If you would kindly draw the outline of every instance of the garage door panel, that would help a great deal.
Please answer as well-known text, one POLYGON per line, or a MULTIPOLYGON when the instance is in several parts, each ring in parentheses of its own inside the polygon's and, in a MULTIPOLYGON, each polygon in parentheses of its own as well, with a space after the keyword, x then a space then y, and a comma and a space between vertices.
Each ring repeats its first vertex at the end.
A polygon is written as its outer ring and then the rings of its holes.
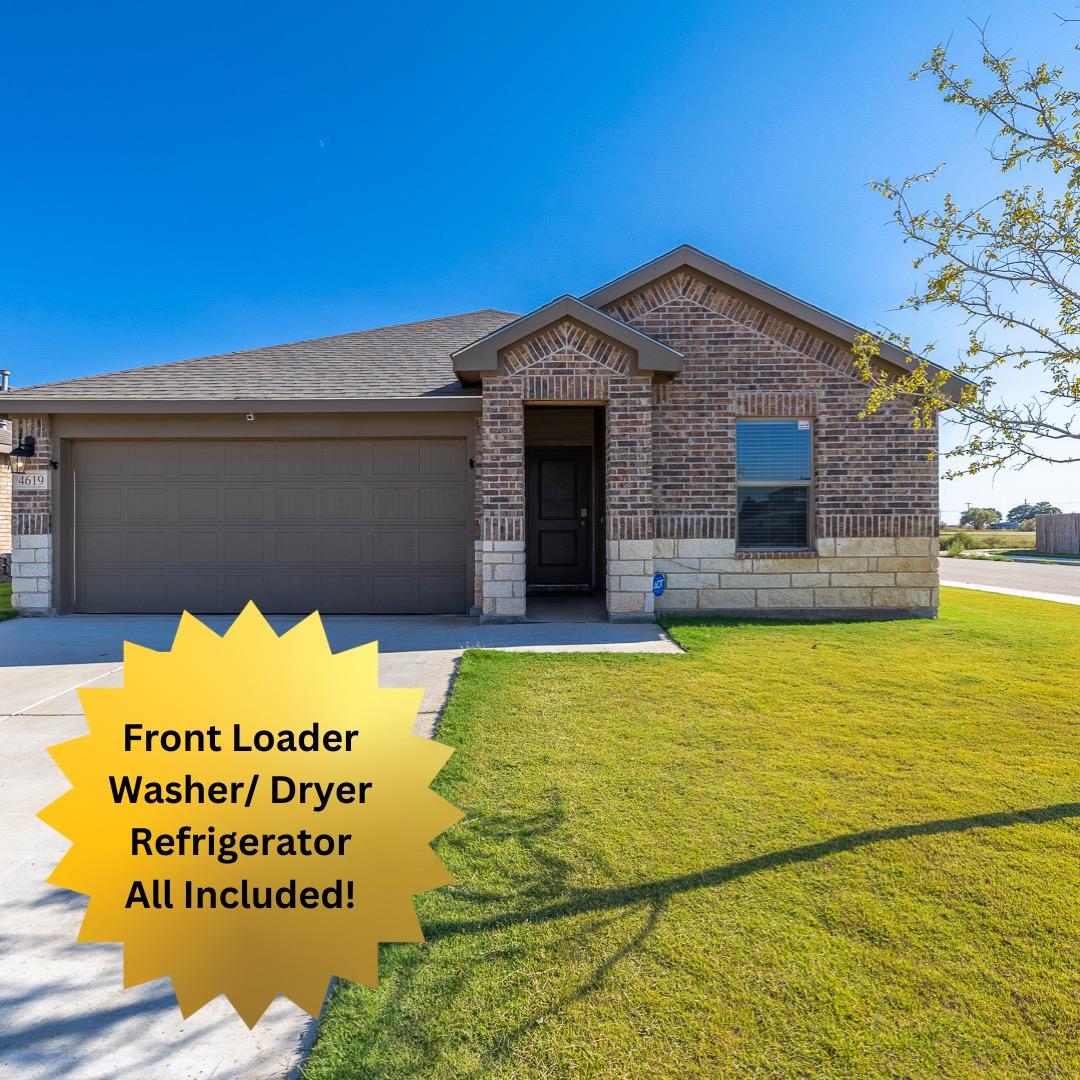
POLYGON ((246 522, 263 521, 267 516, 266 502, 274 493, 265 487, 241 486, 231 485, 224 498, 223 516, 226 521, 237 522, 246 522))
POLYGON ((418 503, 418 520, 428 522, 463 521, 463 505, 458 491, 453 486, 419 488, 417 493, 418 503))
POLYGON ((455 575, 451 574, 436 575, 422 575, 419 579, 419 589, 420 595, 437 604, 444 610, 462 610, 465 605, 464 580, 455 575))
POLYGON ((125 533, 122 548, 124 556, 124 564, 131 569, 138 569, 145 567, 156 569, 169 562, 171 555, 171 534, 165 531, 141 530, 137 533, 129 532, 125 533))
POLYGON ((124 488, 118 486, 94 485, 93 490, 88 490, 85 485, 80 484, 76 510, 80 520, 90 524, 116 522, 126 520, 124 488))
POLYGON ((359 611, 367 613, 378 613, 372 602, 372 575, 368 573, 357 573, 353 574, 324 574, 317 579, 316 586, 317 601, 313 608, 325 613, 336 611, 341 596, 348 596, 354 599, 359 611))
POLYGON ((303 479, 324 474, 323 461, 324 456, 322 444, 301 442, 287 448, 279 445, 276 457, 276 475, 281 479, 303 479))
POLYGON ((372 489, 371 516, 374 521, 396 522, 401 521, 416 522, 419 518, 419 495, 415 489, 389 486, 380 486, 372 489))
POLYGON ((271 534, 273 546, 273 561, 281 567, 293 567, 306 566, 317 561, 321 543, 320 533, 314 529, 297 529, 293 530, 278 530, 271 534))
POLYGON ((127 471, 130 476, 137 479, 150 478, 160 478, 176 474, 176 448, 170 444, 152 443, 136 452, 130 449, 127 454, 127 471))
POLYGON ((419 445, 418 462, 419 475, 426 477, 440 477, 455 478, 462 475, 466 466, 467 447, 462 440, 429 440, 419 445))
POLYGON ((122 530, 99 528, 85 528, 81 539, 83 548, 92 562, 97 565, 106 565, 117 561, 118 554, 122 552, 125 534, 122 530))
POLYGON ((185 567, 212 566, 220 564, 222 560, 222 536, 215 532, 183 530, 179 530, 175 533, 176 561, 185 567))
POLYGON ((221 491, 215 488, 200 486, 196 487, 185 485, 175 489, 177 518, 182 521, 216 521, 221 515, 221 491))
POLYGON ((233 440, 229 445, 228 453, 224 454, 222 474, 226 477, 249 477, 272 478, 276 475, 276 445, 268 446, 266 443, 242 440, 233 440))
POLYGON ((397 567, 403 564, 415 564, 418 559, 418 546, 416 531, 400 529, 391 531, 387 530, 372 531, 371 536, 371 563, 376 567, 397 567))
POLYGON ((386 613, 461 612, 466 608, 466 568, 470 551, 467 506, 467 452, 464 440, 368 440, 75 442, 73 449, 76 489, 74 607, 86 612, 236 612, 252 598, 267 612, 386 613))
POLYGON ((169 516, 170 493, 161 487, 133 486, 123 493, 126 520, 132 522, 165 521, 169 516))
POLYGON ((233 572, 253 565, 260 566, 272 560, 272 547, 267 543, 273 536, 260 529, 251 528, 240 531, 225 532, 221 537, 222 563, 233 572))
POLYGON ((192 442, 185 445, 182 453, 177 452, 177 476, 185 478, 212 477, 216 478, 222 475, 224 458, 224 443, 192 442))
POLYGON ((120 610, 143 610, 162 611, 171 611, 168 600, 168 578, 164 573, 144 574, 129 572, 109 574, 85 574, 80 578, 79 587, 87 605, 85 610, 93 612, 106 612, 120 610))
POLYGON ((316 467, 324 477, 346 477, 356 479, 369 479, 372 472, 372 453, 370 443, 365 441, 357 441, 344 443, 323 444, 321 448, 321 463, 316 467))
POLYGON ((390 440, 373 444, 371 452, 372 478, 395 477, 415 477, 419 470, 419 446, 414 442, 390 440))
POLYGON ((461 530, 444 530, 442 531, 426 531, 417 534, 418 546, 417 562, 426 567, 440 566, 451 569, 459 565, 466 555, 465 545, 461 530))
POLYGON ((173 611, 188 610, 194 612, 219 611, 221 575, 216 573, 186 574, 182 579, 174 578, 170 580, 169 585, 167 610, 173 611))
POLYGON ((315 491, 308 488, 301 488, 277 488, 274 494, 275 500, 275 508, 274 515, 276 520, 313 521, 318 520, 318 499, 315 491))
POLYGON ((343 531, 322 531, 318 536, 317 543, 306 546, 304 556, 307 560, 317 560, 327 567, 351 567, 371 563, 371 541, 366 529, 360 528, 355 530, 343 531))
POLYGON ((108 441, 110 442, 82 442, 78 462, 80 469, 85 469, 87 476, 118 476, 127 474, 126 464, 128 449, 126 444, 108 441))
POLYGON ((417 609, 419 604, 419 580, 416 574, 396 574, 386 573, 372 577, 372 609, 377 612, 391 611, 395 605, 400 604, 403 610, 409 611, 417 609))

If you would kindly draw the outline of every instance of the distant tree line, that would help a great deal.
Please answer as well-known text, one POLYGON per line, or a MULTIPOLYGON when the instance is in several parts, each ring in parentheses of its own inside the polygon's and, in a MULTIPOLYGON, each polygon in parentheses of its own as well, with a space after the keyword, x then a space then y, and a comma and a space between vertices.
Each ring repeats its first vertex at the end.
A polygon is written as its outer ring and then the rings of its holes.
MULTIPOLYGON (((1010 509, 1005 516, 1005 520, 1013 523, 1021 530, 1033 530, 1035 526, 1034 517, 1039 514, 1061 514, 1061 509, 1046 501, 1041 501, 1035 504, 1023 503, 1010 509)), ((1002 514, 997 509, 990 507, 970 507, 961 515, 959 524, 963 527, 978 529, 986 529, 992 525, 1002 521, 1002 514)))

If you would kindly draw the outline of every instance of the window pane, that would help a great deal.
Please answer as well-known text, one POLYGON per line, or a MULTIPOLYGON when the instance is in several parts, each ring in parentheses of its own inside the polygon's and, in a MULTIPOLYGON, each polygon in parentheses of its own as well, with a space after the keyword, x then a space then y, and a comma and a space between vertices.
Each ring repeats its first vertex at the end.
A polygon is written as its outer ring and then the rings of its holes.
POLYGON ((811 434, 809 420, 773 420, 755 421, 739 420, 737 424, 737 476, 739 481, 762 481, 791 482, 811 479, 811 434))
POLYGON ((808 487, 755 487, 738 489, 738 542, 741 547, 802 548, 808 547, 808 487))

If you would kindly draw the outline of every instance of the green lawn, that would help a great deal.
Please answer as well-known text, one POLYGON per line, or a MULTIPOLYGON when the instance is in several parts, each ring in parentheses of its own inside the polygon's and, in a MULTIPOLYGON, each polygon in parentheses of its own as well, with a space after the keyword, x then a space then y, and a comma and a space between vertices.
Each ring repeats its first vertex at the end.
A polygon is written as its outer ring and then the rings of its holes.
MULTIPOLYGON (((964 531, 974 539, 978 548, 993 549, 1023 549, 1034 550, 1036 535, 1034 531, 1026 532, 1015 530, 965 530, 964 531)), ((941 547, 945 547, 951 537, 955 535, 957 529, 949 529, 941 531, 940 538, 941 547)))
POLYGON ((12 583, 8 581, 6 582, 0 582, 0 621, 12 618, 17 614, 11 606, 12 583))
POLYGON ((670 630, 690 651, 685 657, 467 653, 440 734, 458 749, 438 784, 469 816, 437 844, 459 883, 418 899, 427 944, 384 947, 380 989, 339 985, 306 1070, 305 1080, 403 1078, 949 1077, 1080 1077, 1080 607, 945 589, 941 620, 816 625, 672 621, 670 630))

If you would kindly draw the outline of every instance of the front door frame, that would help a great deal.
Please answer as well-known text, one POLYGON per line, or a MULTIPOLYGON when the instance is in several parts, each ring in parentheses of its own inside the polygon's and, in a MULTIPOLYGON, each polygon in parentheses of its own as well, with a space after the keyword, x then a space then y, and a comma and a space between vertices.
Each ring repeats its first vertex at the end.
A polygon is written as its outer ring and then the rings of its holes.
POLYGON ((596 538, 599 524, 597 489, 597 455, 594 447, 586 445, 548 446, 525 446, 526 570, 526 593, 569 592, 593 592, 597 586, 596 538), (540 512, 534 501, 538 496, 537 470, 534 466, 536 455, 568 455, 576 460, 578 495, 576 511, 584 510, 585 514, 579 518, 577 511, 568 521, 580 522, 577 540, 584 580, 577 582, 537 582, 534 578, 536 571, 535 560, 539 554, 537 518, 540 512))

